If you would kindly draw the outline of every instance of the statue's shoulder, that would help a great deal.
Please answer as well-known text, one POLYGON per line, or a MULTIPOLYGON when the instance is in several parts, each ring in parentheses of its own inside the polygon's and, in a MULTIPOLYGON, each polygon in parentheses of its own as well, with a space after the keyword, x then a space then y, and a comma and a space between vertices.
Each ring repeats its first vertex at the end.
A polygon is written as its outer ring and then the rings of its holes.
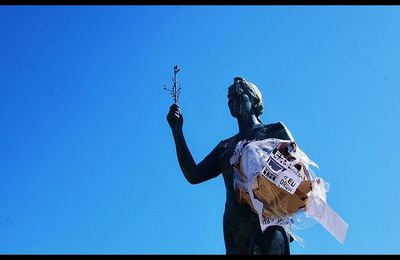
POLYGON ((265 124, 265 127, 269 129, 271 131, 276 132, 274 131, 288 130, 286 126, 283 122, 279 121, 279 122, 269 124, 265 124))
POLYGON ((276 122, 278 123, 273 123, 266 125, 268 133, 273 136, 276 138, 287 140, 294 140, 294 139, 290 131, 287 127, 283 122, 276 122))
POLYGON ((224 150, 232 147, 236 145, 237 141, 238 141, 237 134, 235 135, 230 137, 219 142, 217 146, 218 147, 224 150))

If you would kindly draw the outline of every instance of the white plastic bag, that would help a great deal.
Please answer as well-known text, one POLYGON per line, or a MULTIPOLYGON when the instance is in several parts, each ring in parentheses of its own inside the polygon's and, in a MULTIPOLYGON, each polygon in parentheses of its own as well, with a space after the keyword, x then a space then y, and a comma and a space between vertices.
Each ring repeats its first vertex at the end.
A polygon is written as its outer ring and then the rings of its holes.
POLYGON ((270 225, 281 225, 301 244, 302 240, 292 230, 306 228, 306 223, 315 223, 310 218, 318 221, 342 244, 344 240, 348 226, 328 205, 326 201, 326 193, 329 189, 329 184, 319 177, 311 170, 310 166, 318 167, 294 142, 285 140, 271 138, 257 141, 242 141, 238 143, 230 161, 234 168, 234 186, 239 192, 239 199, 247 202, 258 215, 263 232, 270 225), (307 184, 311 185, 308 189, 307 184))

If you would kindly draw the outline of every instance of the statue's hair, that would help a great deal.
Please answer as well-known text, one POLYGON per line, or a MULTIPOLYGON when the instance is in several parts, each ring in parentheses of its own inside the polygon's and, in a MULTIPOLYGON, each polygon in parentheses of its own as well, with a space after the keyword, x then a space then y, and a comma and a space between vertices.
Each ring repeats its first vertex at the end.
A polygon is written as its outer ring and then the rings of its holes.
POLYGON ((256 85, 240 77, 235 77, 234 80, 234 84, 232 85, 239 84, 245 91, 246 89, 249 95, 252 100, 254 112, 256 117, 259 117, 263 112, 264 107, 263 106, 262 96, 261 93, 256 85))

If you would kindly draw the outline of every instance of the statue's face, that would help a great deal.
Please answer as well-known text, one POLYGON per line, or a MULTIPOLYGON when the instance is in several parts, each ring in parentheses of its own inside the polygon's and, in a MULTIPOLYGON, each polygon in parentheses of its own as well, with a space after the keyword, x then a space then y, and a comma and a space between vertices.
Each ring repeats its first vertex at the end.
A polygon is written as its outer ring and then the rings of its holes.
POLYGON ((244 89, 239 85, 232 85, 228 90, 228 104, 230 111, 231 115, 236 118, 241 117, 239 116, 250 115, 252 112, 252 102, 246 90, 244 89))

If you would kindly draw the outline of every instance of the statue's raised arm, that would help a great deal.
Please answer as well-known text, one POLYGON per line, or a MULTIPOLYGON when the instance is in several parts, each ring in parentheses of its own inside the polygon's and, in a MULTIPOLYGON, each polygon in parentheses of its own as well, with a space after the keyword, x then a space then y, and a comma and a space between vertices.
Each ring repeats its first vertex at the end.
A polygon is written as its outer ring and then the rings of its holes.
POLYGON ((167 120, 171 128, 175 144, 176 150, 177 155, 180 167, 185 177, 189 183, 193 184, 197 184, 218 176, 221 172, 221 170, 218 161, 217 149, 215 149, 198 164, 196 164, 188 147, 183 133, 183 116, 180 110, 180 108, 177 104, 173 104, 170 108, 169 112, 167 116, 167 120))

